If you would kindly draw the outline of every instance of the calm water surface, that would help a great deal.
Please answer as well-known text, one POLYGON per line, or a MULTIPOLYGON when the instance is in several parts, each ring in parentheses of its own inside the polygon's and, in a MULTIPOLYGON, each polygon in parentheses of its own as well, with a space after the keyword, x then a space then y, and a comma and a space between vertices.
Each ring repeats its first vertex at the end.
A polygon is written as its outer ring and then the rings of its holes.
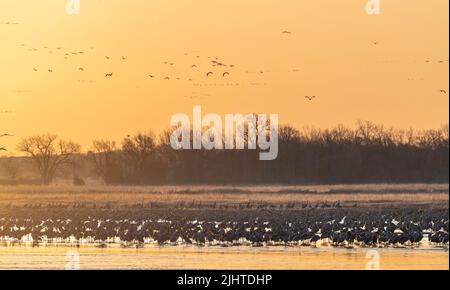
POLYGON ((449 250, 438 248, 410 249, 375 249, 360 248, 354 249, 291 247, 263 247, 259 248, 245 247, 222 248, 218 247, 187 247, 183 246, 149 247, 140 249, 113 247, 102 249, 91 246, 77 247, 48 245, 39 247, 23 246, 0 246, 0 269, 164 269, 363 269, 368 265, 378 265, 382 269, 449 269, 449 250))

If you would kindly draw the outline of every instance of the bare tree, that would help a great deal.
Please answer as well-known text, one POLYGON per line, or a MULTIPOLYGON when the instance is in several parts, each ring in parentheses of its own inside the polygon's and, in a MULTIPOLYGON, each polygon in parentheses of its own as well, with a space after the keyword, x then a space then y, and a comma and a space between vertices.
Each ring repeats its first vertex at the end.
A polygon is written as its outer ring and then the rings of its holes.
POLYGON ((70 141, 61 140, 55 135, 46 134, 42 135, 38 135, 22 139, 18 146, 18 150, 30 155, 36 164, 40 175, 42 184, 47 185, 51 183, 57 170, 64 164, 69 163, 72 155, 80 152, 80 145, 70 141))
POLYGON ((112 182, 111 177, 111 173, 113 169, 116 162, 116 153, 117 149, 115 141, 105 140, 93 140, 93 149, 89 153, 90 158, 92 159, 95 165, 97 172, 101 177, 106 184, 112 182))
POLYGON ((145 172, 145 167, 151 156, 155 153, 156 143, 156 139, 155 135, 151 132, 145 134, 139 133, 132 137, 128 137, 123 140, 122 145, 122 151, 124 155, 128 160, 135 174, 138 179, 142 179, 145 172))

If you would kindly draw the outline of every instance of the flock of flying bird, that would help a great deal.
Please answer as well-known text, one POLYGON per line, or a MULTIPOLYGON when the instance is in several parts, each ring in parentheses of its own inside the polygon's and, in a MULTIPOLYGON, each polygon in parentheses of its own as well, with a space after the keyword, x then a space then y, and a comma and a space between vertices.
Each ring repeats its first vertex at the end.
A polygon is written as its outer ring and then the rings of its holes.
MULTIPOLYGON (((207 56, 211 68, 223 68, 222 71, 217 72, 216 70, 208 70, 204 73, 204 77, 208 78, 212 78, 217 75, 223 78, 227 78, 231 76, 232 72, 224 68, 228 68, 232 70, 236 66, 233 64, 226 64, 217 57, 207 56)), ((63 54, 64 59, 69 59, 69 57, 82 55, 88 52, 83 51, 68 51, 63 54)), ((167 75, 165 76, 161 76, 162 79, 169 81, 173 79, 178 80, 182 80, 182 77, 172 77, 167 75)), ((46 46, 42 47, 48 50, 48 53, 52 54, 56 51, 62 51, 63 47, 56 47, 55 51, 46 46)), ((310 96, 306 95, 304 99, 310 102, 318 98, 314 95, 310 96)), ((169 66, 174 66, 177 64, 172 61, 164 61, 163 64, 169 66)), ((104 74, 104 78, 111 78, 114 76, 114 72, 109 72, 104 74)), ((199 68, 199 64, 195 63, 189 66, 191 69, 196 70, 199 68)), ((146 76, 152 79, 157 78, 156 74, 149 74, 146 76)), ((291 31, 284 30, 281 34, 292 35, 291 31)), ((202 58, 199 54, 193 55, 195 60, 202 58)), ((86 68, 79 66, 77 71, 83 72, 86 68)), ((379 46, 379 41, 371 41, 374 46, 379 46)), ((112 60, 111 56, 104 56, 106 61, 112 60)), ((128 59, 125 55, 120 57, 123 62, 128 59)), ((48 68, 46 72, 52 73, 54 72, 53 68, 48 68)), ((442 89, 438 91, 442 94, 447 94, 446 90, 442 89)), ((187 77, 186 80, 190 82, 195 80, 191 77, 187 77)), ((40 68, 34 67, 32 71, 38 72, 40 68)), ((38 51, 38 48, 29 48, 30 51, 38 51)), ((229 83, 225 85, 240 85, 237 83, 229 83)), ((195 83, 194 86, 203 86, 199 83, 195 83)), ((444 63, 445 61, 439 59, 438 63, 444 63)), ((260 70, 258 74, 264 74, 264 71, 260 70)), ((259 83, 249 83, 252 85, 259 85, 259 83)), ((298 72, 298 69, 293 69, 292 72, 298 72)), ((427 59, 425 63, 429 63, 432 61, 427 59)), ((189 51, 183 54, 189 56, 189 51)), ((22 48, 26 46, 25 44, 21 44, 22 48)), ((79 80, 79 82, 85 82, 85 80, 79 80)), ((95 47, 90 47, 92 51, 95 47)), ((89 83, 94 82, 91 79, 89 83)), ((249 71, 245 72, 249 74, 249 71)))
MULTIPOLYGON (((223 79, 227 79, 232 76, 233 72, 232 71, 236 66, 233 64, 227 64, 217 57, 208 56, 204 57, 195 52, 185 52, 183 56, 189 56, 192 54, 195 63, 190 65, 190 69, 197 71, 200 69, 200 65, 196 61, 203 58, 207 60, 211 69, 212 70, 205 70, 204 77, 208 79, 217 79, 216 75, 223 79)), ((47 46, 41 47, 50 54, 53 54, 57 52, 61 52, 64 59, 66 59, 90 53, 87 51, 78 50, 74 51, 69 51, 63 52, 64 48, 62 47, 51 48, 47 46)), ((182 80, 182 77, 164 76, 164 75, 159 78, 167 81, 174 80, 182 80)), ((230 81, 222 85, 231 86, 238 86, 239 83, 230 81)), ((176 66, 176 63, 172 61, 164 61, 163 64, 169 66, 176 66)), ((111 78, 114 76, 114 72, 108 72, 104 74, 104 78, 111 78)), ((305 96, 305 99, 309 101, 316 99, 316 96, 305 96)), ((28 50, 34 52, 41 50, 35 47, 29 47, 28 50)), ((157 78, 157 74, 148 74, 147 77, 152 79, 157 78)), ((193 86, 208 86, 208 84, 203 85, 199 82, 195 82, 193 86)), ((85 71, 85 67, 79 66, 76 69, 81 72, 85 71)), ((187 77, 184 79, 190 82, 195 81, 193 77, 187 77)), ((44 69, 49 73, 53 73, 55 69, 51 68, 44 69)), ((33 72, 40 72, 40 67, 33 67, 33 72)), ((281 34, 291 35, 292 32, 285 30, 281 34)), ((109 61, 113 59, 111 56, 104 56, 105 60, 109 61)), ((120 57, 123 62, 128 59, 125 55, 120 57)), ((85 81, 87 80, 79 80, 79 82, 88 82, 92 84, 93 80, 85 81)), ((263 75, 266 71, 260 70, 256 73, 263 75)), ((249 85, 260 85, 261 83, 257 82, 253 82, 249 85)), ((293 69, 292 72, 298 72, 300 69, 293 69)), ((25 48, 28 45, 22 44, 20 46, 25 48)), ((248 74, 252 72, 247 70, 244 72, 248 74)), ((210 84, 210 86, 214 86, 217 84, 210 84)), ((90 49, 92 50, 95 48, 91 46, 90 49)), ((194 98, 192 96, 188 98, 194 98)))

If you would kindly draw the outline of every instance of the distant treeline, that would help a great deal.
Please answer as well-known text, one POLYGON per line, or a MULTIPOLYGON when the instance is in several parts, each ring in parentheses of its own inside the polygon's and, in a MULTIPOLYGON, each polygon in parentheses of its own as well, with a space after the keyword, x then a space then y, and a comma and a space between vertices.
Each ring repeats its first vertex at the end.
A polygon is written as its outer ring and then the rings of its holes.
POLYGON ((439 129, 421 130, 404 130, 389 128, 369 122, 358 122, 355 128, 340 126, 329 129, 320 129, 308 128, 301 130, 285 125, 279 128, 279 150, 278 159, 271 161, 259 161, 258 150, 173 150, 170 145, 170 130, 157 137, 151 133, 140 133, 125 138, 119 145, 109 140, 95 140, 89 153, 79 154, 79 146, 71 142, 57 141, 56 136, 48 135, 37 136, 23 140, 18 148, 34 158, 43 183, 50 183, 58 165, 65 163, 72 165, 75 184, 83 184, 83 179, 96 175, 107 184, 268 184, 280 183, 293 184, 318 183, 357 183, 380 182, 449 182, 449 129, 448 124, 439 129), (55 156, 36 159, 42 144, 48 144, 50 140, 43 140, 41 145, 33 147, 33 144, 46 137, 53 137, 55 156), (55 158, 47 171, 43 172, 43 160, 51 160, 55 158), (91 170, 79 170, 87 167, 91 170))

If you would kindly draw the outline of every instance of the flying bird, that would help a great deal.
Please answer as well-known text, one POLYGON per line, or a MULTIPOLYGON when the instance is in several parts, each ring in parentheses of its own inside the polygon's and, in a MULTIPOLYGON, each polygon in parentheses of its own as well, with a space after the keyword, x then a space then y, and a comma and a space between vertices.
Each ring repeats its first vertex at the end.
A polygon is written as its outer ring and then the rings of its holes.
POLYGON ((113 75, 113 73, 109 73, 105 74, 105 77, 112 77, 113 75))
POLYGON ((33 68, 34 71, 38 71, 38 68, 33 68))
POLYGON ((439 91, 443 94, 447 94, 447 91, 445 90, 441 90, 439 91))
POLYGON ((154 75, 147 75, 151 78, 154 78, 154 75))
POLYGON ((7 133, 5 134, 0 135, 0 137, 13 137, 13 135, 7 133))
POLYGON ((224 72, 222 76, 224 77, 228 75, 231 75, 227 72, 224 72))
POLYGON ((208 77, 213 74, 213 72, 209 72, 205 75, 208 77))
POLYGON ((84 71, 84 68, 83 67, 79 67, 78 70, 80 71, 84 71))
POLYGON ((372 45, 378 45, 378 42, 376 41, 371 42, 374 44, 372 45))
POLYGON ((48 72, 52 73, 54 71, 52 69, 48 69, 48 72))
POLYGON ((282 31, 283 34, 293 34, 289 31, 285 30, 286 31, 282 31))
POLYGON ((167 80, 170 80, 170 77, 166 77, 163 79, 167 80))
POLYGON ((193 64, 195 65, 190 66, 193 68, 197 68, 197 65, 193 64))
POLYGON ((122 60, 126 60, 127 58, 124 56, 122 56, 122 60))
POLYGON ((310 96, 312 97, 306 96, 304 97, 310 101, 311 101, 316 98, 314 97, 316 96, 310 96))
POLYGON ((109 56, 105 56, 105 57, 108 61, 110 58, 109 56))

